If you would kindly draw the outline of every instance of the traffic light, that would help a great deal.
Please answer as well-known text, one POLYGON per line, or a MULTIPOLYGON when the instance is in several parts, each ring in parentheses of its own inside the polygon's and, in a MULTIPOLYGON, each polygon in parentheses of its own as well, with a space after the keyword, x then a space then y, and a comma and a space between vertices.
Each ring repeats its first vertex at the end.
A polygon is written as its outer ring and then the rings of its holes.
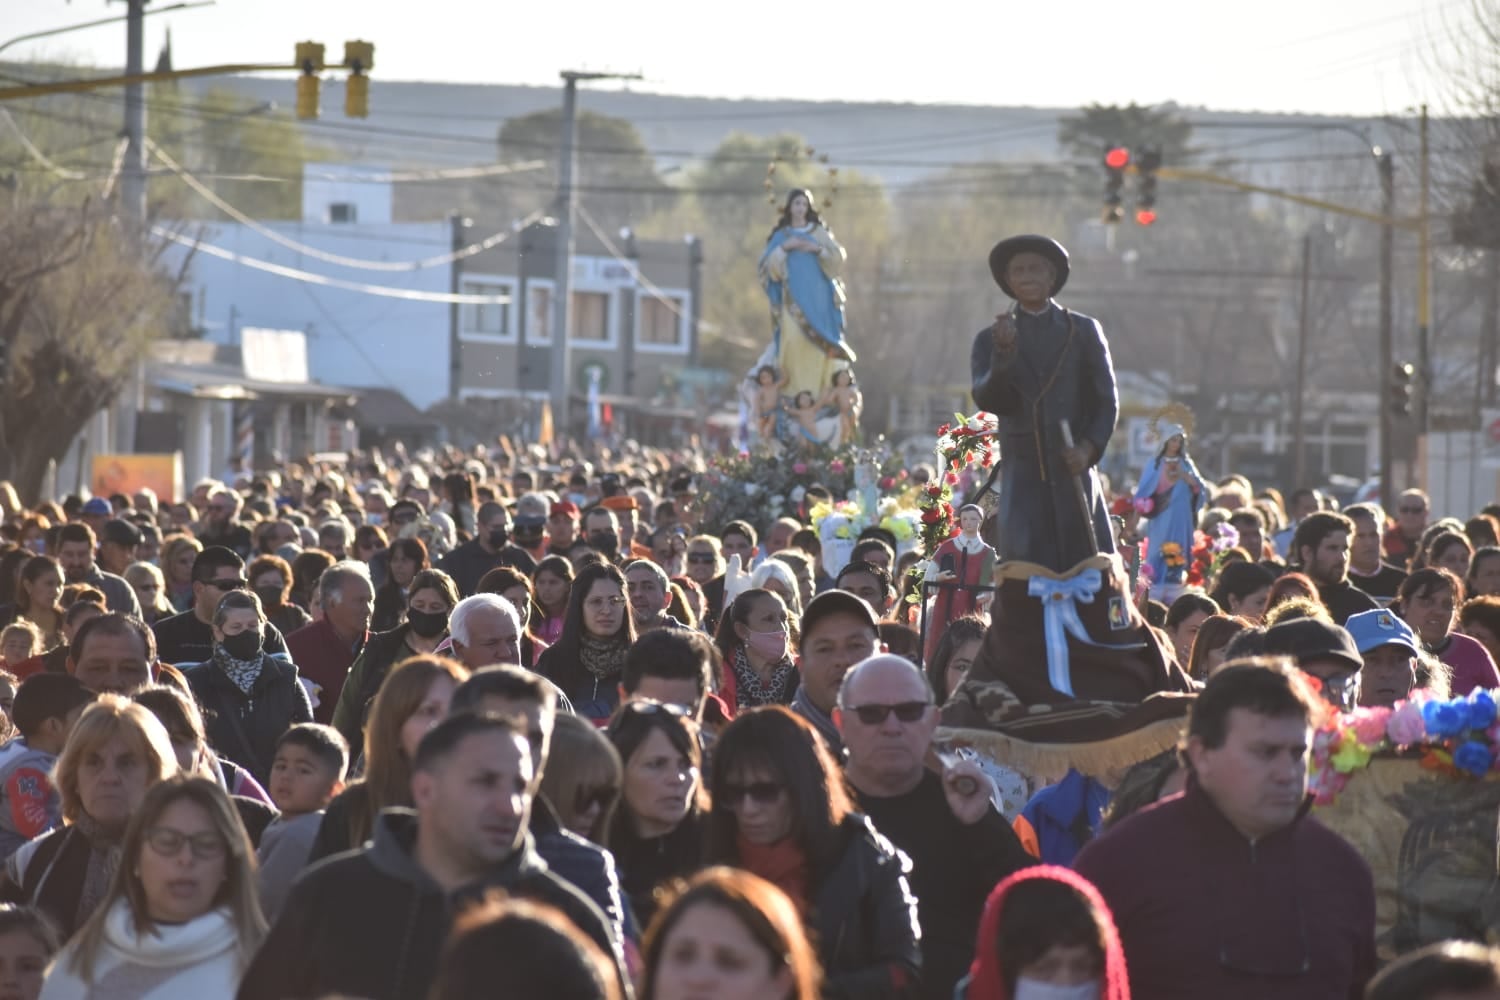
POLYGON ((368 71, 373 68, 373 44, 365 41, 350 41, 345 43, 345 53, 344 62, 350 73, 346 85, 345 114, 350 117, 367 117, 369 85, 368 71))
POLYGON ((1408 416, 1412 413, 1413 387, 1415 368, 1411 363, 1399 362, 1393 365, 1390 384, 1390 407, 1393 415, 1403 417, 1408 416))
POLYGON ((1143 150, 1137 161, 1138 184, 1136 220, 1140 225, 1150 226, 1158 219, 1154 208, 1157 194, 1157 170, 1161 167, 1162 158, 1159 149, 1148 148, 1143 150))
POLYGON ((1111 146, 1106 152, 1103 161, 1106 172, 1106 183, 1104 196, 1103 221, 1107 223, 1119 223, 1124 217, 1122 192, 1125 178, 1125 172, 1131 160, 1129 149, 1119 146, 1111 146))
POLYGON ((319 43, 309 42, 296 43, 295 52, 295 61, 301 73, 297 81, 296 114, 299 119, 316 119, 319 113, 319 102, 320 80, 317 74, 324 68, 325 46, 319 43))

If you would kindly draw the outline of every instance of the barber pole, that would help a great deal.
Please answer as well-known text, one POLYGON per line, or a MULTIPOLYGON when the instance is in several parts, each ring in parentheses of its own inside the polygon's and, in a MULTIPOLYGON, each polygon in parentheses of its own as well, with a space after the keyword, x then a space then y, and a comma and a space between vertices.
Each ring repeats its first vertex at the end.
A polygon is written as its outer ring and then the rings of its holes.
POLYGON ((249 476, 252 472, 254 464, 255 435, 252 408, 250 402, 240 402, 237 408, 236 431, 236 454, 239 460, 239 467, 242 474, 249 476))

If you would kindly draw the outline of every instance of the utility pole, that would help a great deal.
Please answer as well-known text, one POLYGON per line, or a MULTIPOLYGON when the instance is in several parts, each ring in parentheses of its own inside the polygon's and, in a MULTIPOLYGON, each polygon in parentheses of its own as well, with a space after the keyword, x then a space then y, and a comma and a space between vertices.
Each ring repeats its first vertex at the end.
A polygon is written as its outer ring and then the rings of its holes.
POLYGON ((563 70, 560 74, 564 84, 561 130, 561 148, 556 217, 553 323, 550 378, 549 383, 554 432, 559 439, 570 432, 570 347, 569 340, 572 282, 572 262, 575 240, 574 234, 577 199, 574 182, 577 166, 577 82, 607 79, 640 79, 642 75, 563 70))
MULTIPOLYGON (((142 82, 132 82, 124 87, 124 133, 127 145, 121 173, 122 212, 128 225, 137 236, 144 231, 146 216, 146 149, 145 144, 146 112, 142 82)), ((125 0, 128 6, 127 19, 127 51, 125 72, 127 76, 138 76, 144 74, 144 26, 145 8, 149 0, 125 0)))
MULTIPOLYGON (((1417 426, 1424 440, 1430 429, 1430 399, 1432 383, 1430 352, 1431 296, 1431 227, 1429 198, 1430 178, 1430 151, 1428 110, 1425 104, 1421 108, 1420 139, 1419 244, 1417 362, 1418 397, 1417 426)), ((1425 461, 1419 463, 1419 486, 1426 487, 1425 461)))
POLYGON ((1393 510, 1395 491, 1393 480, 1394 468, 1394 431, 1393 398, 1389 375, 1394 366, 1393 315, 1394 227, 1395 203, 1394 166, 1391 153, 1377 148, 1376 159, 1382 186, 1382 214, 1387 218, 1381 228, 1379 310, 1379 455, 1380 501, 1382 509, 1388 513, 1393 510))
POLYGON ((1307 359, 1309 335, 1310 309, 1310 284, 1312 237, 1310 232, 1304 236, 1302 251, 1301 276, 1301 294, 1297 358, 1291 420, 1293 425, 1294 487, 1301 488, 1306 484, 1305 439, 1304 421, 1307 359))

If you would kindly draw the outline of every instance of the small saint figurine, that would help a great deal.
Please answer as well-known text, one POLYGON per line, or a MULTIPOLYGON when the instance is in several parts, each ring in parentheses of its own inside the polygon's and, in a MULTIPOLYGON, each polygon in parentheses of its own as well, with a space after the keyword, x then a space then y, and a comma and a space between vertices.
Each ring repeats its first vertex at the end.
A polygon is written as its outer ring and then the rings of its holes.
POLYGON ((997 553, 979 537, 985 513, 978 505, 968 504, 958 510, 960 533, 937 546, 926 571, 925 580, 940 584, 927 624, 925 658, 930 660, 949 622, 968 614, 986 609, 993 598, 993 590, 979 590, 978 587, 993 587, 997 553))
POLYGON ((819 402, 820 406, 827 407, 839 416, 839 429, 836 444, 849 444, 855 440, 860 412, 862 408, 862 395, 857 387, 851 369, 843 368, 835 371, 832 377, 832 383, 819 402))

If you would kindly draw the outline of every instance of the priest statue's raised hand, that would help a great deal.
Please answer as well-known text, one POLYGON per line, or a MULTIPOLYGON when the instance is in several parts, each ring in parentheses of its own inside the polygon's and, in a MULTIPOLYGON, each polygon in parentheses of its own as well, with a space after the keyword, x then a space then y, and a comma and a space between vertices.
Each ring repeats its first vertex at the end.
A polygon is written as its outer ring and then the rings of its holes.
POLYGON ((997 415, 1001 452, 998 552, 1002 561, 1022 560, 1060 573, 1097 554, 1113 552, 1115 547, 1102 487, 1095 468, 1114 431, 1119 409, 1114 372, 1106 338, 1098 321, 1053 301, 1070 276, 1067 250, 1050 238, 1028 234, 1003 240, 989 254, 992 277, 1016 305, 975 337, 971 358, 973 399, 979 408, 997 415))

